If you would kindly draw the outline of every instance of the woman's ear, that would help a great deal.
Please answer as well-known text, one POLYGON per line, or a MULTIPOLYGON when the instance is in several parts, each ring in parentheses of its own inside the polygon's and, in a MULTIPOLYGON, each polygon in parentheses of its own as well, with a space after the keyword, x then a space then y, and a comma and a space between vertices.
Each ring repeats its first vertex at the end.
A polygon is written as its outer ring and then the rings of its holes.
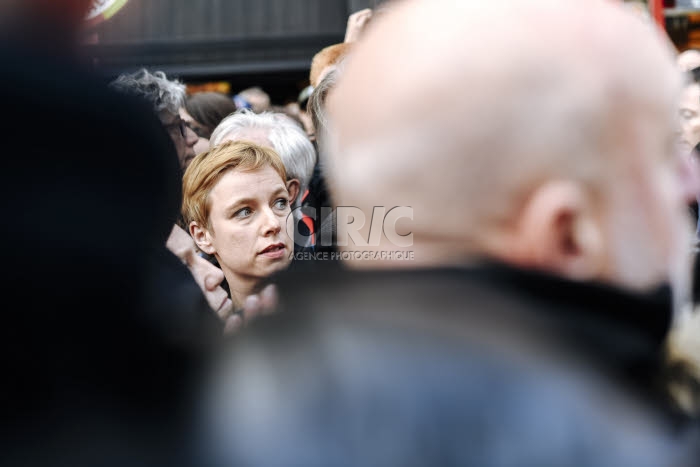
POLYGON ((513 239, 516 261, 525 266, 536 267, 577 280, 595 279, 601 272, 604 255, 602 237, 602 227, 594 209, 588 191, 579 183, 568 181, 550 181, 537 188, 529 198, 521 213, 516 234, 513 239))
POLYGON ((289 193, 290 199, 290 205, 293 205, 296 199, 300 194, 300 184, 299 180, 295 179, 290 179, 287 183, 287 189, 289 193))
POLYGON ((192 221, 189 226, 190 234, 199 249, 204 252, 210 255, 214 255, 216 251, 212 243, 211 235, 207 229, 198 225, 197 221, 192 221))

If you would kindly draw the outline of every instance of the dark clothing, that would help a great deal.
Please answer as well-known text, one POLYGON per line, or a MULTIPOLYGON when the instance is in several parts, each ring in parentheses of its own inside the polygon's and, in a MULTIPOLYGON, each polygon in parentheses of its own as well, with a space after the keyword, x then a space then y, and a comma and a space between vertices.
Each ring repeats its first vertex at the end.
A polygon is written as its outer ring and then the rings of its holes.
POLYGON ((319 163, 317 163, 307 192, 302 200, 302 212, 306 218, 304 222, 300 221, 295 233, 295 259, 296 264, 294 268, 314 267, 314 263, 318 262, 317 258, 327 258, 337 252, 336 229, 336 221, 330 197, 319 163), (311 229, 304 226, 308 223, 312 223, 311 229))
POLYGON ((659 352, 670 323, 670 295, 666 288, 648 296, 637 296, 599 284, 583 284, 494 264, 458 269, 407 271, 350 272, 339 267, 280 276, 277 280, 283 308, 279 314, 256 322, 233 346, 223 367, 228 369, 228 383, 219 388, 231 403, 229 412, 221 405, 217 427, 228 427, 225 433, 218 432, 218 465, 391 466, 694 466, 700 453, 697 428, 669 405, 659 379, 659 352))
MULTIPOLYGON (((695 200, 689 203, 688 208, 691 219, 693 223, 696 227, 696 239, 700 238, 700 219, 698 211, 698 201, 697 196, 695 200)), ((691 158, 697 159, 700 155, 700 143, 698 143, 691 152, 691 158)), ((697 69, 700 70, 700 68, 697 69)))
POLYGON ((189 398, 218 325, 189 271, 166 249, 165 242, 176 219, 180 202, 180 170, 172 142, 149 106, 113 92, 74 59, 21 43, 21 39, 0 46, 0 100, 3 104, 4 167, 0 174, 0 208, 7 223, 2 230, 5 311, 0 342, 2 373, 1 449, 3 460, 12 465, 130 466, 147 465, 188 465, 189 398))
POLYGON ((314 219, 313 232, 320 232, 322 223, 325 219, 325 212, 322 208, 328 208, 332 207, 330 196, 325 180, 318 162, 314 168, 313 174, 308 187, 308 194, 305 194, 302 203, 303 211, 314 219))

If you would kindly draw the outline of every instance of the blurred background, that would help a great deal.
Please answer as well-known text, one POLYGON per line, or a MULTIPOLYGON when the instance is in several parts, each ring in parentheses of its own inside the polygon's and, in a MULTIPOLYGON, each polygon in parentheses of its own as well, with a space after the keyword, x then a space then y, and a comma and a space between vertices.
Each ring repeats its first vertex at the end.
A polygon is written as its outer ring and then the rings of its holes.
MULTIPOLYGON (((251 86, 260 86, 269 94, 272 101, 280 104, 295 101, 300 93, 308 84, 308 73, 311 59, 316 52, 329 45, 343 41, 348 15, 365 8, 375 8, 385 0, 94 0, 88 20, 84 44, 85 54, 108 81, 123 73, 143 67, 159 70, 186 83, 190 93, 205 90, 213 90, 231 94, 251 86)), ((637 4, 663 26, 679 51, 700 47, 700 0, 635 0, 628 2, 637 4)))
POLYGON ((314 54, 328 45, 343 42, 348 15, 364 8, 375 8, 383 0, 94 0, 84 42, 84 52, 107 81, 121 73, 135 70, 141 67, 164 71, 170 78, 177 78, 186 83, 190 93, 202 90, 213 90, 231 94, 251 86, 261 86, 274 102, 283 103, 297 100, 300 91, 308 85, 309 65, 314 54))

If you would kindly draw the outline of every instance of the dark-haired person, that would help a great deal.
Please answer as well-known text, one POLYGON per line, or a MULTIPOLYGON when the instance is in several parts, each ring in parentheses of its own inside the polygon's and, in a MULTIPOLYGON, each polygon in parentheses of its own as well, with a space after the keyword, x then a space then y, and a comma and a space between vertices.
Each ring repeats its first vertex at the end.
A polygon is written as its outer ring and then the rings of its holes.
POLYGON ((229 115, 237 110, 236 106, 232 98, 225 94, 218 92, 198 92, 187 97, 184 107, 185 116, 190 116, 192 128, 199 137, 209 139, 213 131, 222 120, 229 115))
POLYGON ((180 108, 184 105, 186 97, 186 88, 180 81, 170 79, 161 71, 151 72, 145 68, 132 73, 124 73, 110 83, 111 87, 121 93, 131 95, 141 99, 149 103, 157 114, 164 127, 168 132, 175 146, 182 170, 184 171, 195 155, 194 145, 197 143, 198 139, 195 133, 180 116, 180 108))

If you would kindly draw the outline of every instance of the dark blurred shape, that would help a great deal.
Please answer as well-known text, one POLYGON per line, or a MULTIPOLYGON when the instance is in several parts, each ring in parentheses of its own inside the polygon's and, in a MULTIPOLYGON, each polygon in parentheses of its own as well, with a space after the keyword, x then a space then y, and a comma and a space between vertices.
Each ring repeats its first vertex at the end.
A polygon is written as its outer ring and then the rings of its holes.
POLYGON ((1 0, 0 5, 0 39, 10 45, 14 40, 52 53, 60 54, 76 50, 78 45, 87 12, 93 0, 1 0))
MULTIPOLYGON (((0 236, 6 249, 3 288, 6 316, 0 340, 2 358, 2 458, 9 465, 65 465, 78 466, 189 465, 189 396, 196 384, 196 374, 204 363, 216 324, 201 312, 208 305, 188 271, 165 247, 165 241, 176 218, 180 200, 179 167, 172 143, 149 106, 111 91, 80 64, 71 51, 75 22, 47 16, 25 16, 24 9, 15 11, 25 28, 8 31, 0 44, 1 100, 9 117, 6 121, 5 166, 0 176, 1 208, 7 220, 0 236)), ((87 2, 52 1, 25 2, 59 15, 87 2)))
POLYGON ((692 75, 692 80, 697 83, 700 83, 700 67, 696 67, 690 70, 690 74, 692 75))

